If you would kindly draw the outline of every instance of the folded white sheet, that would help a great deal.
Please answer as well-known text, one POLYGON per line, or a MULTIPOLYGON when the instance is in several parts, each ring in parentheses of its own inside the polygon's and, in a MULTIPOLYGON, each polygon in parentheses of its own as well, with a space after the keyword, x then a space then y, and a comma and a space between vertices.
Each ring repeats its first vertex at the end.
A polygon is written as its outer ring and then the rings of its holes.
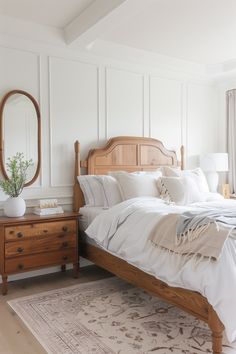
POLYGON ((170 254, 153 246, 149 238, 152 231, 157 225, 162 215, 169 213, 180 213, 184 211, 216 207, 236 207, 236 202, 232 200, 222 200, 215 202, 196 203, 190 206, 183 206, 169 205, 157 198, 135 198, 123 202, 115 206, 96 217, 86 231, 87 235, 92 238, 105 249, 148 273, 153 275, 172 286, 180 287, 200 292, 204 296, 208 299, 209 303, 213 306, 222 322, 224 323, 227 336, 230 342, 236 340, 236 240, 230 237, 225 244, 222 253, 221 257, 217 262, 206 260, 202 260, 196 267, 196 261, 191 259, 185 259, 182 255, 170 254))

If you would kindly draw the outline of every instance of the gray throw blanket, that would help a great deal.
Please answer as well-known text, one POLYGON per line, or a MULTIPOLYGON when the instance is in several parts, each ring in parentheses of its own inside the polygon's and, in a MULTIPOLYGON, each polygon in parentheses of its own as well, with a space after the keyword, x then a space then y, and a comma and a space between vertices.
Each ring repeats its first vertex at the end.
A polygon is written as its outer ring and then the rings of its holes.
POLYGON ((188 256, 188 257, 197 256, 217 260, 220 256, 225 242, 229 236, 229 235, 235 237, 236 221, 236 208, 233 210, 226 210, 220 209, 189 212, 185 212, 181 214, 176 214, 176 213, 165 215, 161 218, 151 235, 150 239, 154 246, 164 249, 170 252, 188 256))
POLYGON ((196 238, 200 236, 200 234, 208 228, 210 224, 219 222, 232 227, 232 228, 236 228, 236 208, 232 210, 226 209, 205 210, 201 212, 193 211, 185 212, 179 216, 179 219, 177 223, 176 230, 176 237, 177 235, 176 244, 178 245, 186 241, 191 241, 196 238))

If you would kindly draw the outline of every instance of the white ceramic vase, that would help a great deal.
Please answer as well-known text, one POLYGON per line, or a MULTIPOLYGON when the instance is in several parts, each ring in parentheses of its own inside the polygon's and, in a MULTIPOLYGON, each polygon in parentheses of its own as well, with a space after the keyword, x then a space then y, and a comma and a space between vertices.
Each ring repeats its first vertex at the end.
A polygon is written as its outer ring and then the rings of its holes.
POLYGON ((19 197, 10 197, 5 201, 4 206, 4 212, 6 216, 11 217, 19 217, 24 215, 26 210, 26 205, 24 200, 22 197, 18 196, 19 197))

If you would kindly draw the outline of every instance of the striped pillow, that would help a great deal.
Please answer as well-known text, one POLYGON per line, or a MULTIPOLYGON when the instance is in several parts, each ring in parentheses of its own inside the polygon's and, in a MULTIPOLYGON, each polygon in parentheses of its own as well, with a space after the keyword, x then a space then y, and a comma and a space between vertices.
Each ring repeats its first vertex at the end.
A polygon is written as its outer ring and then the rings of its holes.
POLYGON ((103 176, 95 175, 84 175, 77 177, 80 184, 81 189, 84 195, 85 202, 86 206, 96 206, 110 207, 121 202, 122 199, 118 183, 117 183, 116 179, 110 176, 102 175, 103 176))

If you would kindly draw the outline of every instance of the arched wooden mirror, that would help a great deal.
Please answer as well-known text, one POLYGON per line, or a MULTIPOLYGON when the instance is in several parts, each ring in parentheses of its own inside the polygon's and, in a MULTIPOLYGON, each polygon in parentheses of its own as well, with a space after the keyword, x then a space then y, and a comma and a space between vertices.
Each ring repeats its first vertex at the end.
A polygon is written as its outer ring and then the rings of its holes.
POLYGON ((1 171, 4 177, 8 178, 6 167, 7 158, 14 156, 17 152, 22 152, 26 160, 33 159, 33 164, 28 172, 25 186, 31 185, 37 178, 39 174, 41 165, 41 123, 39 106, 35 99, 27 92, 20 90, 14 90, 7 93, 3 98, 0 105, 0 163, 1 171))

